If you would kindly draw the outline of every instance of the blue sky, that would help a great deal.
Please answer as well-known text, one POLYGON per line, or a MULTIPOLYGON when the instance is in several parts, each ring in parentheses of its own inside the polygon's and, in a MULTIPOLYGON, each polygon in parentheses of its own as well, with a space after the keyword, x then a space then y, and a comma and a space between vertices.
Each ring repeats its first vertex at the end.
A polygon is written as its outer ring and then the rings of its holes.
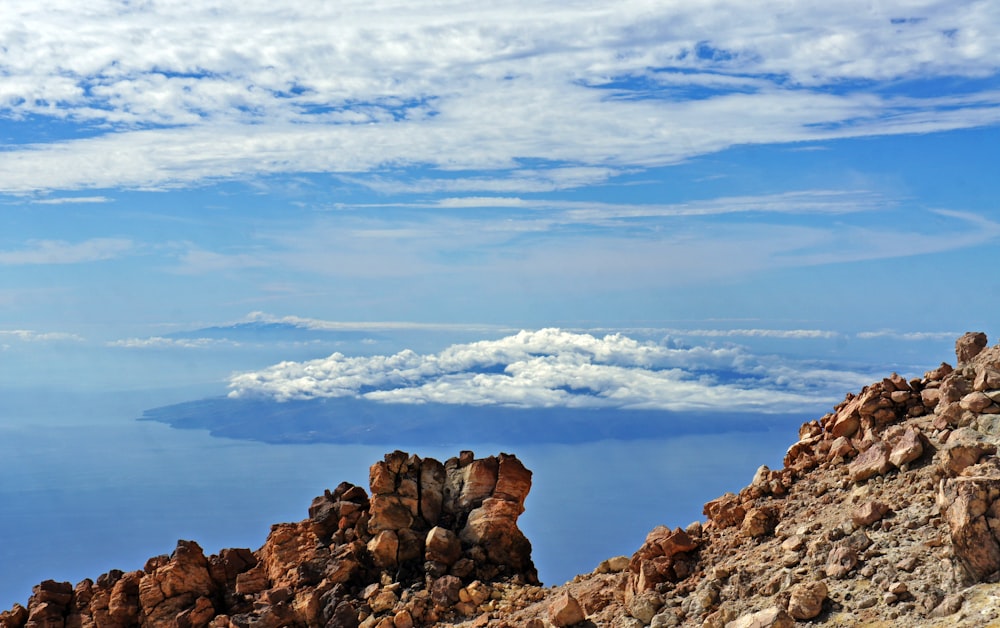
POLYGON ((430 357, 449 343, 506 338, 522 329, 617 330, 657 341, 686 334, 690 343, 745 343, 755 351, 874 360, 886 339, 934 342, 909 363, 922 364, 965 329, 988 329, 1000 300, 995 272, 1000 224, 996 167, 1000 142, 1000 8, 993 2, 843 2, 824 7, 788 2, 513 2, 497 8, 456 2, 211 2, 49 2, 7 2, 0 11, 0 349, 4 377, 17 384, 102 385, 141 379, 142 366, 163 383, 213 378, 287 359, 319 359, 335 344, 232 357, 236 343, 170 339, 170 333, 256 320, 298 319, 354 329, 409 331, 397 344, 351 350, 385 356, 438 334, 417 351, 430 357))

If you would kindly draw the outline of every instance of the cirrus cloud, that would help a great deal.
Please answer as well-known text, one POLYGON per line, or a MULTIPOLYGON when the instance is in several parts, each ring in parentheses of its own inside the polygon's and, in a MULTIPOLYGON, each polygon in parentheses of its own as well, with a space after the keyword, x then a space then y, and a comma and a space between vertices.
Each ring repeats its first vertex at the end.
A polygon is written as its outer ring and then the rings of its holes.
POLYGON ((51 240, 37 240, 28 242, 26 247, 16 250, 0 251, 0 265, 25 265, 70 264, 93 262, 114 259, 132 251, 136 245, 130 239, 114 238, 95 238, 75 243, 51 240))
POLYGON ((179 3, 47 2, 5 6, 0 59, 0 117, 18 121, 55 118, 77 125, 79 133, 55 139, 26 133, 0 153, 0 190, 12 193, 108 187, 160 188, 275 173, 326 172, 358 175, 363 185, 394 190, 534 191, 590 184, 629 171, 671 164, 739 144, 784 143, 967 128, 1000 123, 1000 92, 995 88, 1000 46, 992 35, 1000 21, 995 2, 884 2, 875 8, 858 0, 820 6, 776 0, 651 3, 647 0, 604 3, 513 2, 498 7, 466 2, 357 3, 333 6, 313 0, 280 7, 262 0, 221 0, 210 7, 179 3), (922 84, 940 79, 961 81, 963 88, 947 96, 927 97, 922 84), (393 176, 393 170, 425 165, 443 176, 393 176), (465 170, 469 177, 447 177, 443 173, 465 170))

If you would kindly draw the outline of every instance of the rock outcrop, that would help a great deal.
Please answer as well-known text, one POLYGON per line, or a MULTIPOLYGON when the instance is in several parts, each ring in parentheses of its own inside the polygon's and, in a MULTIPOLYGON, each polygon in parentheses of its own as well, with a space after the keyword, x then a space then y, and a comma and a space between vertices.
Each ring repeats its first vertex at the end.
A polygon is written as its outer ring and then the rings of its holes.
POLYGON ((297 523, 275 524, 260 550, 228 549, 208 557, 194 541, 179 541, 172 554, 150 558, 142 569, 130 572, 114 571, 76 585, 46 581, 36 586, 26 608, 19 606, 0 614, 1 628, 114 628, 175 626, 179 628, 278 628, 284 626, 340 628, 399 628, 428 625, 489 612, 495 593, 505 587, 538 584, 529 543, 516 525, 531 485, 531 474, 515 456, 505 454, 476 459, 470 451, 444 462, 395 451, 370 468, 370 492, 345 482, 311 502, 308 518, 297 523))
POLYGON ((706 502, 703 520, 684 527, 657 526, 632 556, 617 556, 560 587, 540 588, 531 559, 531 546, 517 527, 532 476, 513 455, 476 459, 469 451, 444 463, 395 451, 370 468, 370 491, 345 483, 313 500, 306 520, 275 525, 260 550, 231 549, 206 557, 197 543, 181 541, 171 555, 151 558, 140 571, 110 573, 75 585, 48 581, 37 585, 28 603, 0 614, 0 628, 108 628, 150 626, 237 628, 407 628, 424 626, 517 627, 607 626, 614 628, 689 626, 724 628, 815 626, 1000 626, 1000 346, 988 347, 983 333, 963 335, 956 344, 956 367, 945 364, 909 380, 895 373, 848 396, 827 415, 802 425, 779 470, 761 466, 744 489, 706 502))

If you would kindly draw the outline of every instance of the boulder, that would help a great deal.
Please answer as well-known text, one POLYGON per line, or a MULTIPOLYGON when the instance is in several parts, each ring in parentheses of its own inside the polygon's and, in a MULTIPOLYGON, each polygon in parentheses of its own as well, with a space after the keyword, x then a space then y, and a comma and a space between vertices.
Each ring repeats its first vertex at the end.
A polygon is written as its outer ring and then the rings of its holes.
POLYGON ((777 607, 773 607, 764 610, 742 616, 737 619, 726 624, 726 628, 794 628, 795 624, 795 620, 783 609, 777 607))
POLYGON ((987 335, 982 332, 967 332, 956 340, 955 348, 957 364, 961 365, 971 361, 987 346, 988 342, 987 335))
POLYGON ((397 556, 399 548, 399 541, 398 536, 394 530, 383 530, 368 542, 367 548, 376 567, 387 569, 397 565, 397 556))
POLYGON ((979 391, 974 391, 962 397, 959 403, 960 407, 964 410, 976 413, 982 413, 993 404, 993 400, 983 392, 979 391))
POLYGON ((828 594, 828 590, 826 584, 820 581, 801 583, 793 587, 791 591, 788 606, 788 614, 793 618, 799 620, 807 620, 812 619, 819 615, 828 594))
POLYGON ((679 528, 672 530, 664 526, 658 526, 648 534, 644 543, 631 558, 629 565, 629 590, 636 593, 648 590, 663 582, 673 582, 686 577, 689 571, 686 555, 698 547, 698 542, 693 539, 683 530, 679 528))
POLYGON ((983 440, 982 435, 972 428, 959 428, 950 433, 946 442, 940 453, 940 466, 945 473, 951 475, 961 474, 966 468, 977 463, 983 456, 995 454, 997 450, 996 445, 983 440))
POLYGON ((889 455, 889 462, 897 468, 902 466, 917 459, 922 455, 924 450, 920 432, 915 428, 906 428, 901 437, 893 446, 889 455))
POLYGON ((778 516, 775 509, 767 507, 761 507, 759 508, 753 508, 747 513, 740 527, 741 535, 752 538, 758 538, 766 536, 772 533, 778 521, 778 516))
POLYGON ((738 496, 732 493, 727 493, 714 500, 708 502, 704 505, 703 514, 707 516, 709 520, 721 529, 741 524, 746 514, 746 511, 741 504, 738 496))
POLYGON ((937 498, 948 525, 954 553, 964 569, 969 581, 974 583, 983 581, 1000 570, 1000 541, 994 531, 1000 528, 1000 481, 1000 477, 960 477, 942 481, 937 498))
POLYGON ((876 501, 870 501, 856 508, 852 511, 851 518, 854 525, 860 528, 868 526, 877 521, 881 520, 889 510, 889 507, 884 503, 876 501))
POLYGON ((825 568, 825 572, 829 577, 837 579, 842 578, 856 566, 858 561, 858 554, 855 548, 845 545, 838 545, 832 549, 828 556, 827 562, 825 568))
POLYGON ((893 468, 889 458, 890 452, 888 445, 882 441, 878 441, 855 458, 849 466, 849 475, 851 480, 855 482, 861 482, 877 475, 881 475, 893 468))
POLYGON ((562 628, 575 625, 583 622, 586 618, 583 609, 577 600, 567 591, 558 595, 548 606, 548 616, 551 624, 557 628, 562 628))

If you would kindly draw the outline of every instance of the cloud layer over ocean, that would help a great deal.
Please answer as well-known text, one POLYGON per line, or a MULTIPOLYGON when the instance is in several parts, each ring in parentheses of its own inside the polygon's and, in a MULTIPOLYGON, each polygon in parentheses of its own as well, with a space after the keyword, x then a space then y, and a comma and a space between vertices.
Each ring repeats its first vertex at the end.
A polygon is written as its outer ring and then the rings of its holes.
POLYGON ((408 349, 392 355, 349 357, 337 352, 326 358, 300 362, 286 361, 258 371, 235 375, 230 379, 231 398, 262 396, 281 401, 331 397, 353 397, 388 403, 433 403, 522 407, 560 407, 649 409, 679 411, 718 410, 761 412, 790 412, 832 403, 846 390, 856 389, 871 379, 870 375, 754 355, 739 346, 686 347, 670 340, 659 342, 639 341, 621 334, 597 336, 551 328, 523 332, 497 339, 453 345, 437 353, 420 354, 408 349))

